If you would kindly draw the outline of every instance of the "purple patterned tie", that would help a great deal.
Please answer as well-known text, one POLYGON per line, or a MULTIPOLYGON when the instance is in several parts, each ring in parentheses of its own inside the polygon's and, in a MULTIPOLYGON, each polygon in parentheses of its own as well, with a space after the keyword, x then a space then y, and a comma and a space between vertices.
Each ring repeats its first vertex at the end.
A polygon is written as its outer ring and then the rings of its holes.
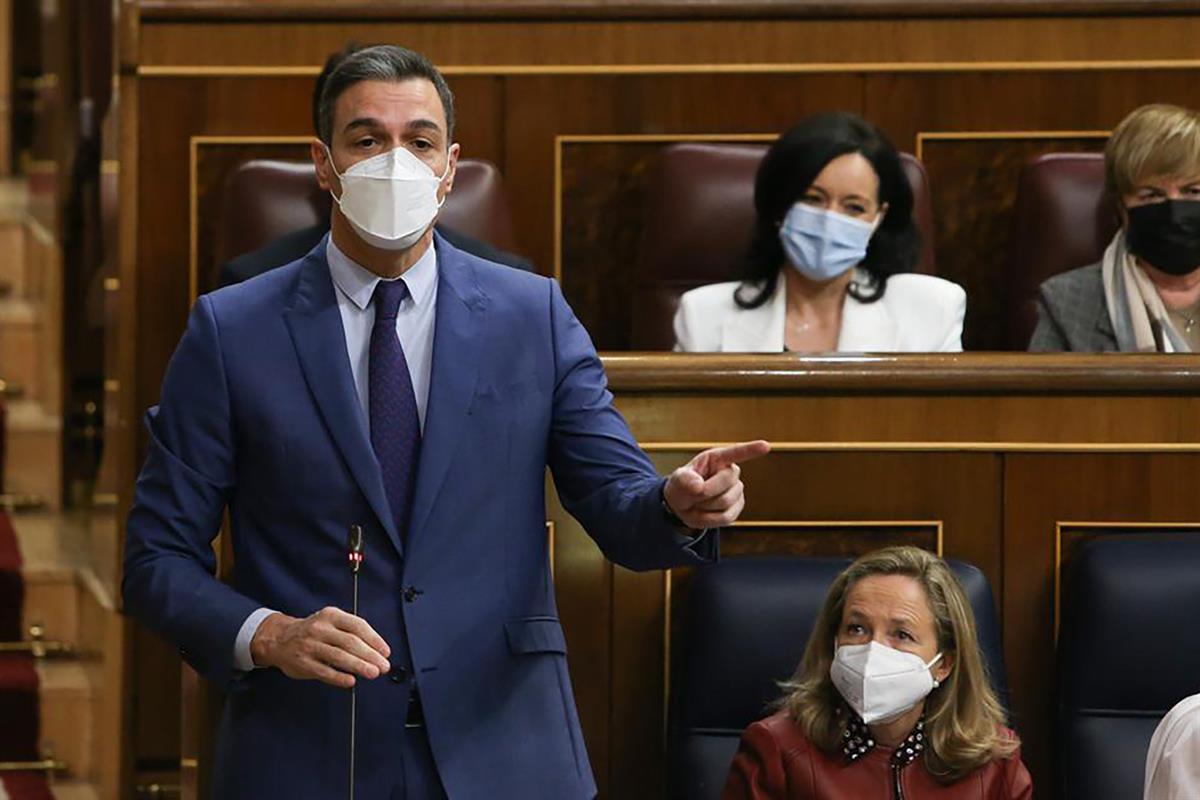
POLYGON ((397 531, 403 543, 406 539, 412 497, 420 451, 421 437, 417 405, 409 369, 396 329, 398 309, 408 290, 403 280, 386 281, 380 280, 374 292, 375 319, 370 341, 369 362, 369 407, 371 443, 381 467, 385 489, 397 531))

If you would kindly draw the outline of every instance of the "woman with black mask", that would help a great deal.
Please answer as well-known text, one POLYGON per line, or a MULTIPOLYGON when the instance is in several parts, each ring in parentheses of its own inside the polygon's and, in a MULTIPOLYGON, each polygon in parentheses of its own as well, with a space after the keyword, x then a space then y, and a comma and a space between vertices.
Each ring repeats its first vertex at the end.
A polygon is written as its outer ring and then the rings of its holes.
POLYGON ((1050 351, 1200 352, 1200 113, 1180 107, 1162 104, 1139 107, 1116 127, 1105 149, 1106 189, 1117 205, 1121 226, 1099 263, 1055 276, 1041 286, 1038 304, 1038 322, 1028 349, 1050 351))

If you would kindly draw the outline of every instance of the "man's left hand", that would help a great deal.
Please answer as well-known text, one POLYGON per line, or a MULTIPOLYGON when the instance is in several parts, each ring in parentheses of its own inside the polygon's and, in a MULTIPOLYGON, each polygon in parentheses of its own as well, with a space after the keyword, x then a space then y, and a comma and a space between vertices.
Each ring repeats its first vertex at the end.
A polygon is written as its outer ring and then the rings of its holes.
POLYGON ((703 451, 671 474, 663 490, 664 499, 671 511, 688 527, 694 530, 701 530, 729 525, 738 518, 745 505, 744 486, 740 478, 740 463, 768 454, 771 445, 762 439, 703 451))

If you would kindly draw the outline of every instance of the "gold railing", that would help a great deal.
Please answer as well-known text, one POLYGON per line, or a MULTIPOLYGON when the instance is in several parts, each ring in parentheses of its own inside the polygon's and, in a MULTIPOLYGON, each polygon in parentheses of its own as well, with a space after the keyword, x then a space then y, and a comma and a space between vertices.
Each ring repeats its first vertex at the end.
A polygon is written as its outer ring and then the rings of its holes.
POLYGON ((56 759, 50 754, 42 759, 34 761, 0 761, 0 774, 10 772, 45 772, 48 780, 52 780, 56 774, 66 772, 68 768, 66 763, 56 759))
POLYGON ((70 656, 75 654, 75 648, 74 643, 54 640, 48 640, 44 638, 44 629, 41 624, 35 623, 29 626, 28 639, 12 642, 0 641, 0 653, 29 653, 36 659, 42 659, 52 656, 70 656))
POLYGON ((40 510, 46 506, 45 498, 35 494, 0 493, 0 510, 11 512, 20 512, 40 510))

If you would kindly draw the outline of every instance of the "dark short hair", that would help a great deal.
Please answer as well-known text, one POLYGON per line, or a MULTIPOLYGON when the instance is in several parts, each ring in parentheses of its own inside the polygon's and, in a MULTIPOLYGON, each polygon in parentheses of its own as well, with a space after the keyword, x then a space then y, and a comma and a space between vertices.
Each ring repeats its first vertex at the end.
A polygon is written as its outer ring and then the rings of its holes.
POLYGON ((318 77, 316 113, 316 127, 318 136, 327 144, 332 144, 332 133, 334 110, 338 98, 350 87, 360 82, 370 80, 398 82, 416 78, 426 79, 433 84, 442 103, 447 125, 447 141, 452 140, 455 124, 453 95, 443 76, 423 54, 395 45, 377 45, 352 49, 352 45, 340 52, 331 56, 322 75, 318 77))
POLYGON ((313 131, 316 136, 321 137, 320 111, 321 107, 321 100, 324 87, 333 71, 350 55, 364 48, 364 46, 356 42, 349 42, 341 50, 331 53, 328 57, 314 84, 311 102, 311 110, 313 131))
POLYGON ((809 117, 782 134, 765 155, 756 175, 754 198, 756 213, 754 234, 744 259, 741 283, 735 292, 735 302, 742 308, 760 307, 774 294, 786 257, 779 235, 779 225, 792 206, 801 199, 827 163, 844 154, 859 153, 871 164, 879 178, 878 204, 888 204, 888 212, 872 238, 860 267, 872 277, 868 284, 852 283, 849 292, 861 302, 874 302, 883 296, 889 275, 913 270, 920 254, 920 235, 912 219, 914 199, 896 149, 878 128, 855 114, 833 111, 809 117))

